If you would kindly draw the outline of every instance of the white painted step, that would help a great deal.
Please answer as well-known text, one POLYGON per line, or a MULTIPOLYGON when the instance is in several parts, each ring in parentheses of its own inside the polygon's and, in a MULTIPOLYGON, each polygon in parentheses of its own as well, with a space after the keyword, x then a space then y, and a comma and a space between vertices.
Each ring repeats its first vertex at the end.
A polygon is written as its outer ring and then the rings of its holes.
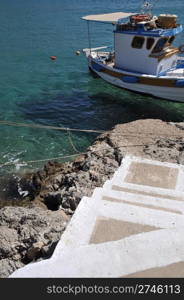
MULTIPOLYGON (((165 228, 171 228, 184 226, 184 218, 180 211, 174 211, 156 210, 152 208, 138 206, 127 203, 113 201, 109 201, 104 199, 100 189, 94 192, 95 198, 83 198, 78 207, 75 213, 62 236, 57 246, 53 255, 54 257, 58 252, 61 253, 65 247, 77 247, 95 242, 95 233, 98 232, 97 227, 105 224, 108 228, 108 220, 113 221, 110 223, 117 223, 115 226, 126 227, 128 222, 128 228, 132 227, 131 231, 136 233, 139 226, 144 233, 144 226, 153 227, 158 229, 165 228)), ((102 241, 106 238, 108 239, 108 234, 102 232, 102 241)), ((129 194, 129 199, 133 200, 130 195, 129 194)), ((146 232, 147 228, 145 228, 146 232)))
POLYGON ((160 210, 177 214, 184 214, 184 199, 180 201, 170 198, 169 199, 165 198, 161 198, 157 195, 156 197, 139 194, 137 194, 133 192, 130 193, 116 190, 113 190, 109 188, 96 188, 93 194, 93 198, 100 198, 100 196, 102 200, 120 203, 124 203, 132 205, 145 207, 153 209, 160 210))
POLYGON ((112 179, 106 182, 103 187, 106 189, 110 189, 122 191, 127 192, 134 192, 138 194, 142 193, 143 194, 153 196, 157 196, 165 198, 170 198, 181 201, 184 199, 184 167, 180 165, 175 164, 165 163, 134 157, 126 156, 123 160, 121 166, 115 173, 112 179))
POLYGON ((169 199, 174 199, 180 201, 184 201, 184 192, 162 189, 154 189, 153 191, 153 188, 148 186, 142 186, 133 184, 121 183, 116 182, 116 178, 112 178, 112 180, 108 180, 104 183, 103 188, 106 190, 123 191, 121 192, 133 193, 138 194, 151 196, 155 197, 159 197, 169 199))
POLYGON ((104 277, 108 278, 121 277, 131 277, 131 274, 140 274, 150 270, 156 271, 158 278, 162 269, 167 269, 168 277, 184 277, 184 236, 183 234, 184 228, 174 228, 172 229, 167 229, 159 230, 125 238, 121 240, 105 243, 88 245, 76 248, 69 248, 60 255, 46 261, 42 261, 38 263, 28 265, 25 267, 14 272, 10 277, 13 278, 27 277, 36 278, 42 277, 49 278, 65 278, 82 277, 97 278, 104 277))

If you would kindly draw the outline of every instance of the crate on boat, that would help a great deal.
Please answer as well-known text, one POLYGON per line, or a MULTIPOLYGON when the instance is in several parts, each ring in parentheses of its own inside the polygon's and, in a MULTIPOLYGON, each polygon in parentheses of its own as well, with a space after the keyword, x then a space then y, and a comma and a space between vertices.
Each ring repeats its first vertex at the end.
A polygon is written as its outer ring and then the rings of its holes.
POLYGON ((177 27, 177 15, 164 14, 160 14, 158 17, 158 22, 157 20, 159 27, 164 28, 173 28, 177 27))

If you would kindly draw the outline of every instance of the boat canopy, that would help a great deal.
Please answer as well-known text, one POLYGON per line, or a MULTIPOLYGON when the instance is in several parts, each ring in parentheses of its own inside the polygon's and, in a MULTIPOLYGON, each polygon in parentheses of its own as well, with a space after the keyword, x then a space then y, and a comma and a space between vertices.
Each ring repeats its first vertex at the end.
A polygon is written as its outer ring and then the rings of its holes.
POLYGON ((90 21, 106 23, 118 23, 116 22, 120 19, 124 19, 129 17, 133 15, 135 15, 135 13, 120 12, 116 12, 114 13, 100 14, 94 15, 90 15, 82 17, 83 20, 90 21))

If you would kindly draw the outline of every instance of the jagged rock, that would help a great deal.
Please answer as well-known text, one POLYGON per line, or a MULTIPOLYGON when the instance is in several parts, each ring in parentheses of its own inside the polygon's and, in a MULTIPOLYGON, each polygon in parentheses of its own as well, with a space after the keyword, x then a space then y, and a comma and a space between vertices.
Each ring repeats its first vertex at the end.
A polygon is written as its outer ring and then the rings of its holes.
POLYGON ((42 247, 41 250, 41 254, 42 252, 43 257, 48 258, 51 256, 54 251, 55 248, 57 244, 57 242, 51 242, 51 243, 47 245, 42 247))
POLYGON ((24 263, 23 263, 19 260, 14 259, 12 260, 8 258, 6 259, 1 259, 0 262, 0 278, 5 278, 7 277, 17 269, 23 267, 24 265, 24 263))
POLYGON ((41 251, 41 250, 44 246, 44 242, 40 241, 41 242, 37 242, 33 244, 31 248, 28 249, 27 254, 27 258, 31 261, 35 259, 40 255, 41 251))
POLYGON ((56 245, 70 218, 61 210, 53 212, 39 208, 30 209, 21 207, 5 207, 0 210, 0 277, 6 277, 17 268, 21 267, 27 263, 40 257, 44 258, 46 255, 48 258, 48 252, 51 255, 54 249, 52 244, 56 245), (47 251, 41 250, 47 247, 47 251))
POLYGON ((46 197, 45 195, 44 202, 46 204, 47 208, 54 211, 58 210, 61 203, 61 194, 57 192, 51 192, 53 193, 49 193, 46 197))
POLYGON ((16 248, 19 244, 19 240, 17 231, 16 230, 12 228, 8 228, 8 226, 1 226, 0 229, 0 257, 3 258, 9 257, 16 253, 16 248))

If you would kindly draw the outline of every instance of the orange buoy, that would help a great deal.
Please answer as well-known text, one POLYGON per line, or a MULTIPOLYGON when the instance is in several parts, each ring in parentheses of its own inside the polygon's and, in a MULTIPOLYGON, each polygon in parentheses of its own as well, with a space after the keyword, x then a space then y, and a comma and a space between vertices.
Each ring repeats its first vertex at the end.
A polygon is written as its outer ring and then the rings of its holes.
POLYGON ((58 58, 55 56, 50 56, 51 61, 52 60, 56 60, 58 58))

